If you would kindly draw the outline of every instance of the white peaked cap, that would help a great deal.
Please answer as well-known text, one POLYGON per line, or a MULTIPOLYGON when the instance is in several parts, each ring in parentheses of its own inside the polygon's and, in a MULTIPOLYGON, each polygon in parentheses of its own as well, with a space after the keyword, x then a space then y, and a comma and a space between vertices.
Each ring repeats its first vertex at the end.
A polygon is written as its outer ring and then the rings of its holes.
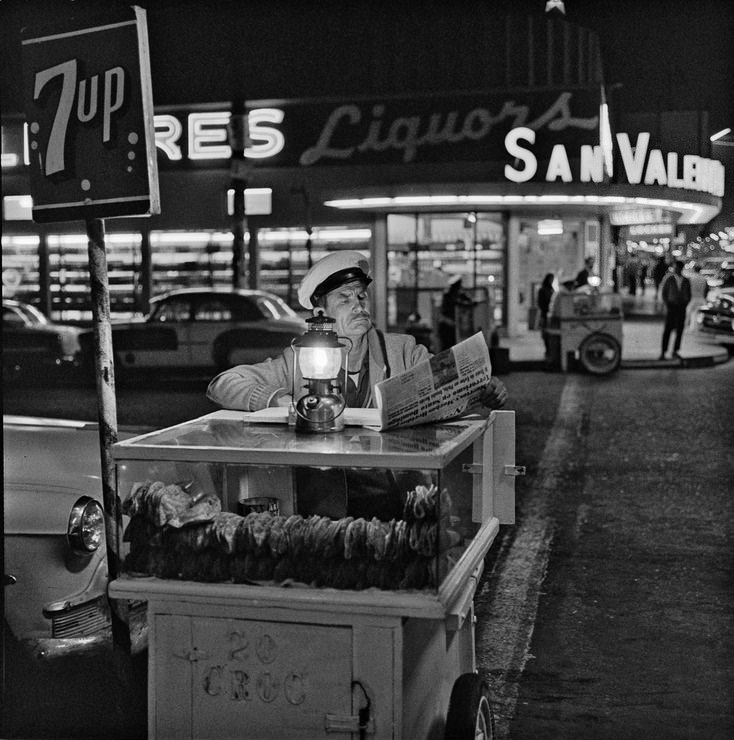
POLYGON ((368 259, 358 251, 340 251, 328 254, 311 267, 304 276, 298 290, 299 303, 306 309, 311 309, 315 308, 312 298, 321 296, 349 282, 356 280, 361 280, 368 284, 373 281, 369 275, 370 267, 368 259))

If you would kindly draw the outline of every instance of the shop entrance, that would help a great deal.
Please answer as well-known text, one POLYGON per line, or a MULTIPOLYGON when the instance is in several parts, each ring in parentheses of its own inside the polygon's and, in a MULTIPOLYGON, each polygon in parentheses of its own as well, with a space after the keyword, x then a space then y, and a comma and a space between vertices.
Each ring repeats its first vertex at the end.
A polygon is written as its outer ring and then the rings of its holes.
POLYGON ((481 330, 489 337, 495 326, 501 326, 504 320, 506 231, 503 213, 454 213, 387 214, 387 263, 388 267, 387 314, 388 330, 413 333, 417 339, 435 351, 442 349, 438 331, 441 318, 442 299, 451 282, 460 279, 462 290, 470 296, 474 305, 472 311, 459 313, 457 340, 463 338, 465 333, 481 330))

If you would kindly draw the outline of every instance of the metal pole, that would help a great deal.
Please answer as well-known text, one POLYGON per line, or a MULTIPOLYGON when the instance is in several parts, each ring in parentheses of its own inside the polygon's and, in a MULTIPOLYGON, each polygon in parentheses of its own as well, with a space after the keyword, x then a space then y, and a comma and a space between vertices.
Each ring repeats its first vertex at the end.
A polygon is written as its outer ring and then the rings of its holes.
POLYGON ((244 151, 249 142, 248 122, 247 118, 244 97, 235 97, 232 102, 232 106, 229 131, 229 141, 231 149, 231 160, 230 164, 231 186, 234 194, 233 217, 233 223, 232 227, 233 237, 232 283, 235 288, 246 288, 245 273, 245 262, 247 222, 245 204, 245 193, 248 175, 248 166, 246 162, 244 151))
MULTIPOLYGON (((110 579, 115 579, 121 571, 120 547, 122 540, 122 515, 117 495, 115 470, 111 454, 111 446, 118 441, 117 417, 112 340, 110 320, 110 304, 108 274, 105 250, 105 228, 103 219, 89 219, 86 223, 88 242, 88 252, 95 347, 94 357, 98 410, 102 490, 105 515, 106 541, 108 569, 110 579)), ((126 605, 123 601, 112 604, 112 621, 113 639, 116 645, 130 649, 129 629, 122 616, 126 605)))
POLYGON ((472 251, 473 255, 473 281, 472 286, 474 294, 474 298, 476 301, 477 275, 477 243, 478 221, 478 217, 476 213, 474 213, 473 229, 472 232, 473 247, 472 251))
POLYGON ((413 297, 413 314, 417 317, 418 313, 419 291, 419 272, 420 268, 419 259, 419 215, 417 212, 414 216, 414 222, 415 226, 414 231, 414 274, 413 297))

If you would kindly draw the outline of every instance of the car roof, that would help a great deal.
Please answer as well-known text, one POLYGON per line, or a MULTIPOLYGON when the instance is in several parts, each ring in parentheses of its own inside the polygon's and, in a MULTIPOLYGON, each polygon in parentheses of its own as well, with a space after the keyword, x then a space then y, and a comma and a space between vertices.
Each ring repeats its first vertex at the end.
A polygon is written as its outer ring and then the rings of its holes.
POLYGON ((210 288, 185 288, 172 290, 155 296, 150 301, 159 301, 169 297, 182 296, 215 295, 238 295, 246 297, 261 297, 274 298, 278 299, 278 296, 269 292, 257 289, 234 288, 218 287, 210 288))

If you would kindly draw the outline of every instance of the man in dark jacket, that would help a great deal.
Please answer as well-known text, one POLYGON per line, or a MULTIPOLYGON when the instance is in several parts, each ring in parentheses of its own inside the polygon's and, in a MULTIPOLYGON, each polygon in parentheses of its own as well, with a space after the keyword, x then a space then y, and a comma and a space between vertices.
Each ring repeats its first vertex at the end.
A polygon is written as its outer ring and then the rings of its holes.
POLYGON ((679 352, 685 323, 687 306, 691 299, 691 285, 689 279, 682 275, 684 263, 679 260, 674 263, 674 270, 666 275, 661 285, 661 297, 666 309, 666 314, 660 359, 665 359, 671 334, 674 330, 676 334, 673 349, 673 357, 680 357, 679 352))

